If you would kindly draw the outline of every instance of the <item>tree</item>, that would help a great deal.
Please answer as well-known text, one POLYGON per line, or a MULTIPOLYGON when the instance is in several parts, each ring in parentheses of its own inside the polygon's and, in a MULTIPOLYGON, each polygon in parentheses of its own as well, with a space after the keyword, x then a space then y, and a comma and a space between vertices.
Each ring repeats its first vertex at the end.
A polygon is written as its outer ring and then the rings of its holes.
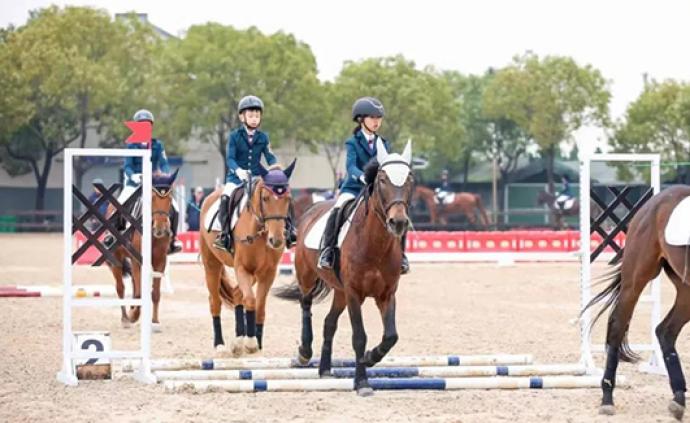
POLYGON ((414 153, 427 152, 449 157, 457 157, 461 151, 460 140, 463 131, 458 119, 460 108, 454 96, 450 86, 440 73, 433 68, 417 69, 414 63, 400 56, 381 58, 373 58, 358 62, 347 62, 334 82, 329 101, 333 102, 333 112, 330 119, 327 143, 333 143, 338 139, 343 143, 354 124, 351 118, 351 106, 358 97, 371 96, 379 98, 386 109, 386 115, 381 131, 382 136, 392 142, 395 148, 402 149, 407 139, 412 139, 414 153))
POLYGON ((580 66, 570 57, 548 56, 542 59, 533 54, 529 53, 514 59, 512 64, 498 71, 487 89, 487 110, 493 116, 502 116, 513 121, 538 144, 544 163, 550 189, 553 192, 554 178, 554 162, 557 150, 564 143, 571 143, 573 133, 583 125, 606 125, 608 121, 608 106, 610 95, 606 81, 599 71, 589 65, 580 66))
MULTIPOLYGON (((624 119, 617 123, 613 135, 610 140, 615 152, 636 153, 660 153, 665 161, 674 162, 676 166, 665 168, 667 178, 679 182, 690 183, 690 175, 687 164, 679 164, 690 161, 690 84, 670 80, 659 82, 653 80, 646 83, 642 93, 627 109, 624 119)), ((631 176, 630 168, 622 166, 619 170, 623 178, 631 176)))
MULTIPOLYGON (((127 95, 137 87, 126 75, 133 70, 127 60, 130 54, 145 51, 145 43, 130 44, 133 33, 144 39, 146 33, 140 28, 134 28, 113 22, 105 11, 79 7, 50 7, 32 13, 25 27, 4 33, 0 61, 0 82, 3 86, 4 99, 2 121, 2 146, 4 150, 3 166, 15 174, 32 170, 37 184, 35 208, 43 210, 46 186, 54 158, 68 146, 84 147, 90 130, 116 132, 126 118, 116 111, 128 100, 127 95)), ((75 182, 79 185, 88 165, 86 161, 77 161, 75 167, 75 182)))
POLYGON ((317 119, 319 103, 313 101, 317 94, 319 85, 316 75, 316 61, 308 45, 298 41, 291 35, 280 32, 270 35, 265 35, 253 27, 245 31, 214 23, 191 27, 183 39, 169 42, 163 55, 167 71, 161 76, 171 91, 170 104, 173 110, 178 131, 183 132, 191 130, 203 140, 212 144, 224 158, 228 132, 239 124, 236 105, 244 95, 253 94, 262 98, 266 108, 262 125, 271 135, 271 144, 278 145, 284 141, 308 141, 315 136, 312 123, 317 119))

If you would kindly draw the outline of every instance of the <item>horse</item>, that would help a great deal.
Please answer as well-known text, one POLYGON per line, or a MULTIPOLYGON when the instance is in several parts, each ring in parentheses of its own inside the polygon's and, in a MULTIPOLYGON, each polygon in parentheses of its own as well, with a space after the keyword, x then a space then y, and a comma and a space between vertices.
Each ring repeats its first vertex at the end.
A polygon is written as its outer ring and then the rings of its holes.
POLYGON ((690 319, 690 285, 687 280, 688 268, 688 245, 670 245, 665 238, 665 229, 672 212, 678 203, 690 195, 690 186, 673 186, 654 196, 643 205, 631 220, 627 233, 625 249, 612 270, 602 277, 602 282, 610 283, 583 308, 583 312, 598 303, 603 302, 603 306, 592 321, 592 326, 606 310, 610 308, 606 338, 607 349, 606 366, 601 385, 603 394, 600 413, 612 415, 615 411, 613 400, 616 371, 619 360, 633 362, 640 358, 630 348, 627 341, 627 334, 635 306, 646 285, 664 270, 676 289, 675 301, 669 312, 655 330, 668 373, 673 396, 668 408, 675 418, 681 420, 685 409, 685 382, 678 354, 675 347, 676 340, 682 328, 690 319))
POLYGON ((388 353, 398 340, 395 318, 396 302, 395 296, 401 271, 401 239, 409 226, 408 207, 411 199, 414 180, 411 168, 411 146, 409 140, 403 154, 388 154, 379 138, 377 142, 377 158, 365 168, 366 187, 356 201, 361 200, 351 217, 351 226, 343 241, 333 270, 318 269, 317 263, 320 251, 306 247, 305 239, 310 230, 323 215, 330 212, 335 201, 322 202, 314 205, 305 215, 299 225, 295 257, 296 282, 274 290, 274 295, 280 298, 300 302, 302 313, 301 344, 298 349, 298 361, 305 365, 312 356, 312 344, 313 338, 311 312, 312 303, 323 300, 330 291, 334 291, 332 304, 324 324, 324 337, 319 368, 319 377, 329 377, 332 365, 332 346, 339 316, 347 306, 353 331, 352 342, 356 357, 354 388, 360 396, 372 395, 373 391, 367 379, 366 368, 375 365, 388 353), (383 340, 375 347, 365 352, 367 338, 362 318, 361 306, 366 297, 373 297, 382 317, 384 328, 383 340))
POLYGON ((266 298, 275 278, 286 243, 285 230, 291 199, 289 183, 296 161, 284 170, 276 166, 268 170, 260 166, 262 177, 254 179, 246 206, 240 210, 238 219, 233 231, 235 243, 234 256, 227 251, 214 248, 213 244, 219 232, 205 227, 206 217, 211 207, 219 198, 223 191, 217 190, 209 195, 202 204, 200 219, 200 255, 204 267, 206 284, 209 292, 209 305, 213 323, 214 347, 217 353, 224 354, 226 350, 220 317, 222 302, 235 310, 235 336, 232 346, 232 355, 252 354, 263 348, 262 340, 264 331, 266 298), (237 284, 230 279, 225 266, 234 267, 237 284), (256 294, 252 288, 256 284, 256 294))
MULTIPOLYGON (((153 332, 160 332, 161 328, 159 317, 160 289, 161 276, 165 271, 167 260, 167 254, 172 234, 170 214, 173 200, 172 194, 174 190, 172 188, 178 173, 177 169, 173 174, 154 174, 152 182, 151 204, 152 216, 152 244, 151 248, 152 256, 151 263, 154 276, 151 295, 153 304, 152 326, 153 332)), ((115 279, 118 298, 123 299, 125 292, 123 276, 130 274, 133 286, 133 298, 141 298, 141 263, 134 259, 130 252, 120 244, 114 251, 114 255, 122 265, 117 266, 107 263, 115 279)), ((127 328, 138 321, 140 314, 140 306, 132 306, 129 313, 125 306, 121 306, 121 323, 123 327, 127 328)), ((130 240, 136 252, 141 253, 142 234, 135 230, 130 240)), ((141 202, 139 198, 133 207, 135 211, 134 216, 141 213, 141 202)), ((115 210, 110 206, 110 214, 115 210)))
POLYGON ((574 216, 579 216, 580 207, 579 200, 575 197, 573 204, 570 208, 563 210, 555 205, 556 195, 541 189, 537 196, 537 205, 542 206, 547 205, 553 217, 556 228, 561 229, 567 229, 567 225, 565 221, 565 217, 574 216))
POLYGON ((421 185, 414 188, 413 201, 423 201, 430 213, 430 223, 435 224, 440 223, 445 225, 449 214, 463 213, 471 225, 477 224, 477 216, 478 214, 480 223, 485 229, 489 224, 489 220, 481 199, 479 195, 467 192, 463 192, 453 193, 454 197, 451 203, 441 205, 437 204, 436 193, 430 188, 421 185))
POLYGON ((307 189, 301 192, 293 201, 294 207, 294 211, 295 221, 298 221, 310 207, 317 202, 324 201, 329 198, 332 198, 332 192, 328 191, 318 191, 307 189))

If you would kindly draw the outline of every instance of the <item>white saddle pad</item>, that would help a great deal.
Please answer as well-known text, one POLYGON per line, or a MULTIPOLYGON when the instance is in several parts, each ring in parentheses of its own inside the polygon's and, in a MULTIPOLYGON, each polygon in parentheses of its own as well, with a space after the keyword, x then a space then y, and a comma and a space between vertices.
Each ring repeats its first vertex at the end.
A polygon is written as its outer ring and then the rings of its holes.
POLYGON ((315 192, 313 193, 312 194, 312 203, 316 203, 318 202, 325 201, 326 199, 326 198, 323 194, 315 192))
MULTIPOLYGON (((333 208, 330 208, 327 213, 324 213, 311 228, 307 234, 304 243, 307 248, 312 249, 319 250, 321 242, 328 218, 333 208)), ((362 199, 360 199, 355 210, 343 224, 340 230, 337 244, 339 248, 341 247, 351 226, 351 222, 357 210, 362 204, 362 199)))
MULTIPOLYGON (((211 231, 221 231, 221 226, 220 221, 217 217, 217 213, 219 208, 220 202, 220 196, 211 206, 208 212, 205 217, 204 227, 207 228, 211 227, 211 231)), ((245 208, 247 203, 247 196, 246 191, 241 200, 239 206, 235 210, 232 217, 231 224, 231 229, 235 229, 234 228, 239 218, 239 212, 245 208)))
POLYGON ((665 240, 670 245, 677 246, 690 245, 690 197, 686 197, 678 203, 672 212, 665 229, 665 240))
MULTIPOLYGON (((568 198, 563 204, 563 210, 568 210, 572 208, 575 202, 575 198, 568 198)), ((558 200, 554 202, 554 206, 556 209, 560 209, 560 206, 558 200)))

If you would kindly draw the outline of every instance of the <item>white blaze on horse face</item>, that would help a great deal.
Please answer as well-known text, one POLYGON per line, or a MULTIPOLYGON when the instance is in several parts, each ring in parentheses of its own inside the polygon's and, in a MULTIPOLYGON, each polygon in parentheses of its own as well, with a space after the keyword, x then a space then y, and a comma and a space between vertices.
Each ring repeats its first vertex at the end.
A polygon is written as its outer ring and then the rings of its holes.
POLYGON ((404 157, 396 153, 388 155, 382 164, 382 168, 393 185, 400 187, 404 185, 407 180, 410 171, 410 167, 403 163, 405 163, 404 157), (391 162, 399 162, 389 164, 391 162))

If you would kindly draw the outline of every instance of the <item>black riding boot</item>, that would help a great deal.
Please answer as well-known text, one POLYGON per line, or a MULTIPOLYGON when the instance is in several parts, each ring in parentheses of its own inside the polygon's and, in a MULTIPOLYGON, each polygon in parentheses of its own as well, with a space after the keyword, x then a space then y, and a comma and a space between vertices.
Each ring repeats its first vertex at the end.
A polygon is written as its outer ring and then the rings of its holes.
POLYGON ((406 243, 406 234, 402 236, 401 241, 402 258, 401 267, 401 275, 403 275, 409 273, 410 269, 410 267, 408 259, 405 253, 406 243))
MULTIPOLYGON (((105 236, 103 242, 104 246, 108 249, 111 249, 115 242, 115 237, 111 234, 109 232, 109 234, 105 236)), ((116 222, 116 228, 119 232, 123 232, 126 228, 126 222, 124 218, 120 217, 119 216, 116 222)))
POLYGON ((232 237, 232 232, 230 228, 231 223, 228 218, 228 206, 230 198, 226 195, 222 195, 218 211, 218 217, 221 227, 221 232, 216 239, 214 243, 214 247, 229 252, 230 254, 234 254, 234 243, 232 237))
POLYGON ((336 208, 331 211, 326 225, 321 253, 320 252, 318 267, 322 269, 332 269, 334 265, 337 241, 337 232, 336 228, 337 224, 337 219, 340 213, 340 208, 336 208))
POLYGON ((168 254, 173 254, 181 251, 182 247, 181 243, 176 238, 177 234, 179 218, 179 213, 172 207, 170 218, 171 224, 171 230, 172 234, 169 247, 168 254))

